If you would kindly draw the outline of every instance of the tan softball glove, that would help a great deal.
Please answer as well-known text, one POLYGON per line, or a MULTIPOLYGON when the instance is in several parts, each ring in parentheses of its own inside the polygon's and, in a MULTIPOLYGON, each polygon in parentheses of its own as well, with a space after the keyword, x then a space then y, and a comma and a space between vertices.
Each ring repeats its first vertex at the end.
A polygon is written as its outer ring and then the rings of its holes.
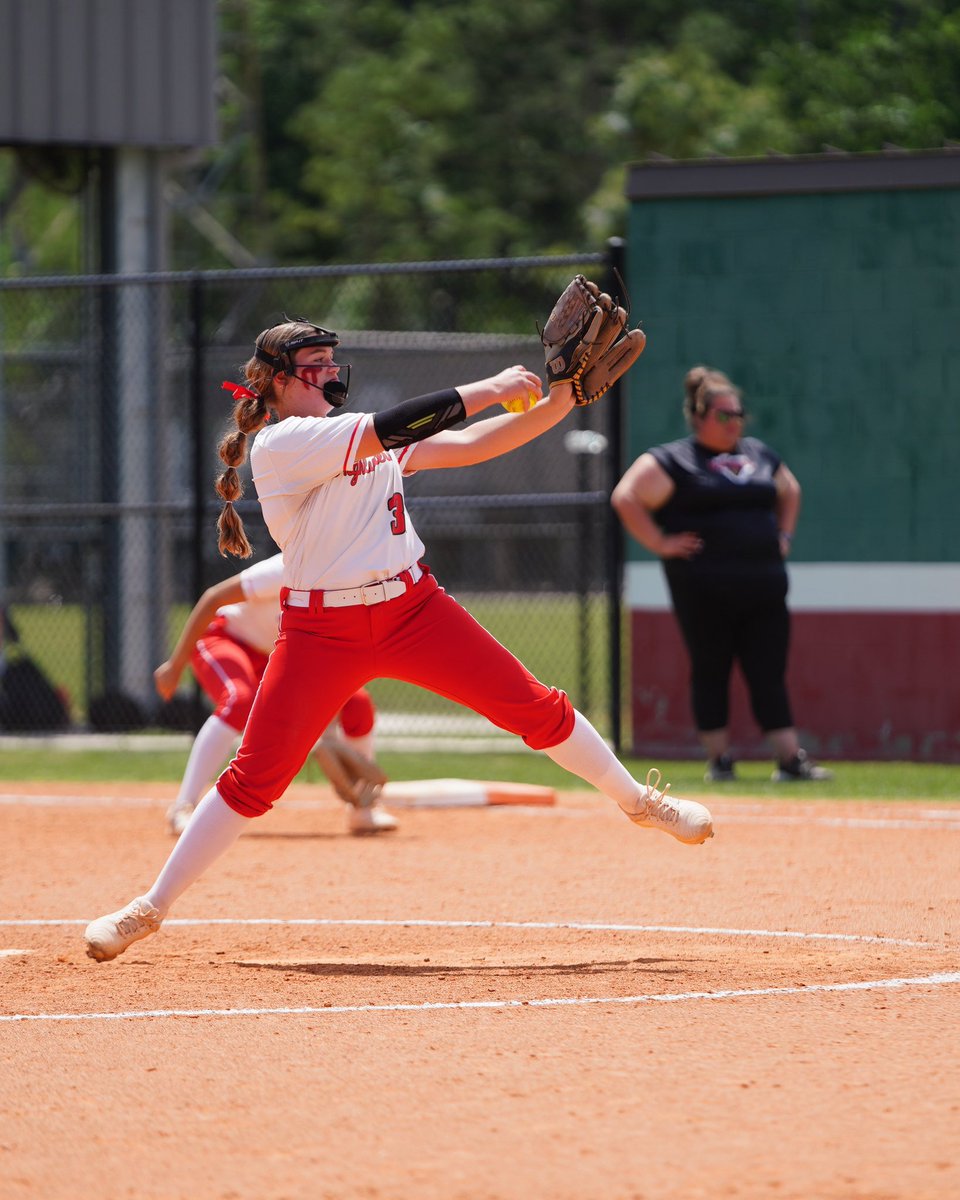
POLYGON ((331 785, 341 800, 356 808, 369 808, 375 805, 387 780, 387 776, 375 761, 367 758, 331 734, 324 734, 313 750, 313 756, 329 779, 331 785))
POLYGON ((591 404, 604 395, 638 358, 644 349, 646 338, 641 329, 628 329, 628 313, 594 282, 579 273, 567 286, 557 301, 541 333, 541 340, 544 346, 547 379, 550 388, 564 382, 572 384, 576 404, 581 406, 591 404))

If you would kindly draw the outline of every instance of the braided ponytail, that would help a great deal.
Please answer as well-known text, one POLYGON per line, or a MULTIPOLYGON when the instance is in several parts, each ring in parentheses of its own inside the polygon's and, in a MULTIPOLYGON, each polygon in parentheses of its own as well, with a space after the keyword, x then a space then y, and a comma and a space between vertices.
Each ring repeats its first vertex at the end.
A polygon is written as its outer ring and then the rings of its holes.
POLYGON ((237 469, 247 458, 247 436, 254 435, 267 424, 271 410, 280 406, 274 390, 274 379, 281 370, 289 370, 289 354, 284 367, 282 355, 293 338, 309 338, 317 334, 324 335, 323 345, 339 344, 336 335, 302 319, 288 320, 263 331, 256 340, 257 353, 244 365, 243 372, 247 386, 224 383, 223 387, 233 392, 234 400, 233 416, 236 428, 224 435, 217 449, 226 468, 215 481, 216 492, 224 503, 217 525, 219 550, 223 556, 250 557, 252 550, 241 519, 233 505, 242 497, 243 489, 237 469))
MULTIPOLYGON (((218 445, 218 452, 226 468, 216 480, 215 488, 224 505, 217 522, 219 551, 225 557, 229 554, 241 558, 251 557, 252 549, 245 532, 243 522, 233 505, 242 497, 243 488, 237 469, 247 458, 247 436, 257 433, 270 419, 267 404, 260 392, 249 391, 246 387, 235 387, 234 392, 234 404, 233 413, 236 429, 225 434, 218 445)), ((245 369, 246 378, 253 382, 253 376, 262 372, 261 365, 250 359, 245 369)), ((266 385, 270 386, 270 377, 267 371, 266 385)))

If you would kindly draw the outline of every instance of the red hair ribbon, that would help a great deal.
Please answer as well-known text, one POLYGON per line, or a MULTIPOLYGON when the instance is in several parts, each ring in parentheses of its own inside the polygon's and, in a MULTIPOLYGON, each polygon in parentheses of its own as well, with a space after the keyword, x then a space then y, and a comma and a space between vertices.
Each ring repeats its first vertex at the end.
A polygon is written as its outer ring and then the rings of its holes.
POLYGON ((233 396, 234 401, 245 399, 259 399, 259 395, 243 385, 237 384, 230 381, 223 381, 221 389, 231 391, 233 396))

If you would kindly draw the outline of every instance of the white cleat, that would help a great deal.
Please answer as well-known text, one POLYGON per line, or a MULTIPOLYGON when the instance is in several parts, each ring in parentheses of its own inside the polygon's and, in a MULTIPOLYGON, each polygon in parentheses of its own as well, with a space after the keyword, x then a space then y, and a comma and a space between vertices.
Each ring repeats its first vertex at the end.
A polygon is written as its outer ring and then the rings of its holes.
POLYGON ((180 836, 188 824, 194 810, 192 806, 174 804, 167 811, 166 816, 169 832, 176 837, 180 836))
POLYGON ((376 834, 395 831, 399 826, 396 818, 380 805, 375 804, 367 807, 358 807, 350 806, 348 810, 348 824, 349 832, 354 835, 376 834))
POLYGON ((712 817, 708 809, 699 803, 668 795, 669 783, 661 791, 657 789, 662 776, 658 768, 651 768, 648 772, 646 783, 631 810, 624 810, 631 821, 643 827, 659 829, 686 844, 700 844, 714 836, 712 817))
POLYGON ((117 912, 102 917, 90 923, 85 932, 87 955, 99 962, 110 961, 126 950, 134 942, 156 932, 163 921, 159 911, 145 898, 139 897, 117 912))

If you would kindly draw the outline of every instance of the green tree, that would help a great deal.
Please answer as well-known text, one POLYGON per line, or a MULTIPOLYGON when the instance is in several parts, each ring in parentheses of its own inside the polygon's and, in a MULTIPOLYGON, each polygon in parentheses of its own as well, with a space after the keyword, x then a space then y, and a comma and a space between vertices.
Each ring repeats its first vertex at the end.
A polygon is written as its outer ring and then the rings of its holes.
POLYGON ((912 149, 935 147, 960 134, 960 13, 944 13, 940 4, 903 4, 899 20, 885 23, 865 18, 852 24, 833 45, 779 45, 771 49, 760 64, 759 77, 780 95, 784 113, 794 131, 796 149, 808 152, 820 151, 825 143, 849 151, 880 151, 886 142, 912 149))
POLYGON ((84 211, 80 194, 87 168, 88 157, 82 150, 53 147, 23 147, 16 149, 0 149, 0 273, 8 276, 48 273, 73 273, 85 269, 82 240, 84 211))
POLYGON ((643 51, 624 64, 618 75, 609 106, 591 124, 591 135, 604 150, 609 165, 601 184, 588 203, 587 224, 595 243, 622 230, 626 219, 625 164, 653 155, 682 159, 722 155, 731 157, 761 155, 771 150, 786 153, 796 148, 796 138, 783 111, 777 88, 765 82, 741 84, 733 75, 731 66, 741 59, 745 35, 725 18, 712 13, 696 13, 680 24, 675 45, 669 50, 643 51))
MULTIPOLYGON (((247 258, 266 263, 384 261, 499 256, 596 248, 624 226, 626 165, 654 153, 674 158, 820 151, 825 143, 850 151, 880 151, 886 142, 917 149, 960 137, 960 12, 954 0, 628 0, 297 0, 220 0, 220 145, 172 166, 174 185, 172 266, 225 267, 247 258), (225 236, 210 236, 216 222, 225 236)), ((83 153, 46 148, 38 154, 0 150, 0 268, 30 273, 83 269, 83 203, 76 192, 64 192, 63 162, 84 162, 83 153)))
POLYGON ((296 257, 318 246, 339 260, 503 255, 583 242, 580 208, 604 169, 603 153, 586 138, 586 124, 596 105, 597 79, 615 60, 613 37, 603 39, 600 52, 585 55, 570 34, 577 11, 564 0, 528 0, 521 6, 503 4, 410 4, 403 18, 371 43, 355 40, 351 50, 324 72, 317 96, 305 101, 284 126, 285 137, 302 148, 303 173, 298 185, 312 203, 282 218, 277 230, 285 253, 296 257))

